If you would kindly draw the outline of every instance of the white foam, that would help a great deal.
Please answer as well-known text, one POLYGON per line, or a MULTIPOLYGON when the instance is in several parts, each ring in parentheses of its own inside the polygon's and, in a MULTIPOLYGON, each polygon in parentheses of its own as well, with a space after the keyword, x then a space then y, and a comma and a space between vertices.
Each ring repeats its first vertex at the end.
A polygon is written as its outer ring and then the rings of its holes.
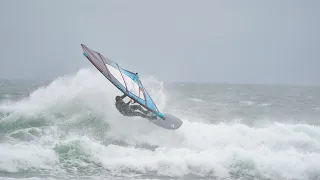
POLYGON ((233 125, 222 124, 216 125, 209 125, 187 122, 184 127, 176 132, 170 133, 158 131, 154 131, 141 135, 130 134, 130 140, 133 144, 149 142, 147 144, 161 145, 153 151, 148 149, 142 149, 130 147, 123 147, 115 145, 104 146, 97 142, 87 142, 83 143, 83 148, 92 155, 93 159, 96 163, 101 163, 107 169, 115 173, 120 173, 123 171, 135 171, 140 173, 155 172, 159 175, 174 176, 183 176, 189 174, 204 176, 214 175, 220 177, 230 176, 228 173, 240 170, 247 173, 251 171, 257 174, 263 174, 263 177, 279 178, 304 178, 305 173, 310 174, 314 174, 320 171, 320 167, 316 164, 320 159, 319 151, 320 147, 320 136, 318 127, 294 125, 275 124, 269 127, 255 129, 244 125, 235 124, 233 125), (300 147, 301 143, 305 143, 306 147, 300 147))
POLYGON ((249 106, 253 105, 255 102, 249 101, 240 101, 240 103, 244 105, 249 106))
POLYGON ((203 100, 198 98, 190 98, 188 99, 194 102, 203 102, 203 100))
POLYGON ((273 104, 269 103, 262 103, 260 104, 259 105, 259 106, 264 107, 271 106, 273 104))
POLYGON ((25 170, 32 171, 36 171, 40 169, 45 170, 55 170, 55 169, 59 163, 59 160, 55 153, 52 149, 48 149, 44 148, 39 145, 35 144, 16 144, 0 143, 0 171, 10 172, 27 171, 25 170))

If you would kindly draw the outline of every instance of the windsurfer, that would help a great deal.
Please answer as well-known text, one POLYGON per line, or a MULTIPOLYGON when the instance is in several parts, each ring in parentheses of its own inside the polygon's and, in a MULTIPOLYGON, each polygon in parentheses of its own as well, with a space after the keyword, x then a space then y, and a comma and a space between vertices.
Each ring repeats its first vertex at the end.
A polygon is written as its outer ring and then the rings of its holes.
MULTIPOLYGON (((126 104, 123 100, 127 95, 124 94, 123 96, 116 96, 115 100, 116 100, 115 104, 117 109, 122 115, 127 116, 139 116, 145 118, 150 118, 150 116, 148 116, 149 111, 145 110, 139 105, 138 104, 134 105, 128 105, 131 103, 129 102, 134 103, 132 99, 128 102, 126 104), (140 111, 137 111, 138 110, 140 111)), ((156 116, 154 116, 151 118, 156 118, 156 116)))

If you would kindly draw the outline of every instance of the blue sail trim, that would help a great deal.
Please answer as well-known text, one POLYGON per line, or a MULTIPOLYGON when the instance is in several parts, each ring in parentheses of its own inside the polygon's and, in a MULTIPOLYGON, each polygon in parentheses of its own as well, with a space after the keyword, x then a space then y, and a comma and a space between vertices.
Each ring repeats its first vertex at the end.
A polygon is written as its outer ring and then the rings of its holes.
POLYGON ((128 76, 137 84, 141 87, 142 86, 140 82, 139 83, 139 79, 137 75, 137 74, 130 72, 124 69, 120 68, 122 73, 128 76))

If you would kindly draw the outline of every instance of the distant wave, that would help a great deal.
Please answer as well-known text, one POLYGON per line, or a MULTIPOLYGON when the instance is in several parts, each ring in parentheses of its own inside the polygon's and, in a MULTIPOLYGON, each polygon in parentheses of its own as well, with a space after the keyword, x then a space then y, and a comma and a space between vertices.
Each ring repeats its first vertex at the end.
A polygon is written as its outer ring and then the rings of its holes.
POLYGON ((187 98, 190 100, 196 102, 205 102, 201 99, 197 98, 187 98))

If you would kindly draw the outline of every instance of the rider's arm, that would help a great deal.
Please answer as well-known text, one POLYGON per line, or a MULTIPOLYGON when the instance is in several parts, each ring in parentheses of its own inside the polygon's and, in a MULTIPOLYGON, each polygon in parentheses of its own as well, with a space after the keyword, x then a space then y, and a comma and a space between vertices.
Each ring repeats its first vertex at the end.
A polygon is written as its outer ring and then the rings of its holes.
POLYGON ((125 93, 122 97, 121 95, 121 99, 125 98, 127 95, 125 93))
POLYGON ((130 103, 134 104, 136 102, 132 99, 130 99, 128 103, 127 101, 128 106, 130 103))

